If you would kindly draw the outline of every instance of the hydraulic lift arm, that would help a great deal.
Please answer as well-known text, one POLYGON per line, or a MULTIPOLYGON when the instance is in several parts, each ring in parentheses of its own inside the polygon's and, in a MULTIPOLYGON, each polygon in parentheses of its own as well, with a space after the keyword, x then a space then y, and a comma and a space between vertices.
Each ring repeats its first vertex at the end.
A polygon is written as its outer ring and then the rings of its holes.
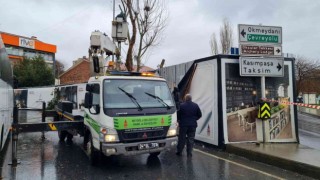
POLYGON ((116 46, 112 41, 106 34, 99 31, 95 31, 91 33, 90 39, 89 58, 93 63, 91 66, 92 66, 91 70, 93 70, 92 75, 94 75, 93 72, 95 73, 99 73, 100 72, 100 68, 104 69, 104 65, 101 66, 102 63, 104 59, 104 54, 108 56, 113 55, 117 55, 117 53, 118 51, 116 46))

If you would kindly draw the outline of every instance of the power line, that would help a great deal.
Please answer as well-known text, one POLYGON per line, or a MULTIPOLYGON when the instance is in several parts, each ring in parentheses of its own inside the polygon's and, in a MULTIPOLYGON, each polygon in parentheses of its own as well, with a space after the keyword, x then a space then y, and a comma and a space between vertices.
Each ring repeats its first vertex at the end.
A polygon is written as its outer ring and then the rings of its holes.
POLYGON ((56 28, 56 27, 61 25, 77 16, 80 14, 85 13, 83 12, 88 12, 88 9, 90 9, 93 7, 86 6, 86 7, 69 16, 70 17, 67 17, 59 22, 53 24, 40 30, 36 32, 33 33, 35 34, 48 30, 52 28, 56 28))

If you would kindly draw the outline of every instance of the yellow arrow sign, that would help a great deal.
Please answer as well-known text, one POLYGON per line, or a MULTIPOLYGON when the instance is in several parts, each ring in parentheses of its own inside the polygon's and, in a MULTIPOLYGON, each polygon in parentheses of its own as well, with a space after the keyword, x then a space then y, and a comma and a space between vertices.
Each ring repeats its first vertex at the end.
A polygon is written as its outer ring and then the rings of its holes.
POLYGON ((264 103, 261 108, 262 111, 264 111, 264 109, 268 109, 270 112, 270 108, 269 103, 264 103))
POLYGON ((260 106, 259 111, 258 118, 263 119, 269 119, 271 116, 271 111, 270 113, 271 108, 270 107, 270 103, 266 102, 265 102, 261 105, 260 106))
POLYGON ((55 125, 51 123, 48 124, 51 130, 53 131, 57 131, 57 129, 55 125))
POLYGON ((271 115, 269 111, 265 111, 263 113, 262 111, 261 117, 263 118, 267 118, 268 120, 271 116, 271 115))

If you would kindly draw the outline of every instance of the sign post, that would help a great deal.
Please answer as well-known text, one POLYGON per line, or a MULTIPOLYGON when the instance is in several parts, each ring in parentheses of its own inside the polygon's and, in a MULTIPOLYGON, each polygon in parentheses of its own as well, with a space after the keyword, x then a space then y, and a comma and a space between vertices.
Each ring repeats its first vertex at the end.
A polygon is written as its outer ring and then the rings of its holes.
MULTIPOLYGON (((265 76, 262 76, 261 79, 261 94, 262 92, 261 98, 264 99, 266 98, 265 82, 265 76)), ((265 142, 265 124, 263 123, 266 123, 262 120, 261 119, 262 129, 262 142, 265 142)))
MULTIPOLYGON (((240 76, 256 76, 261 77, 261 97, 262 99, 266 98, 265 77, 284 77, 284 59, 282 55, 282 27, 274 26, 251 25, 239 24, 238 29, 240 54, 240 58, 239 62, 240 66, 240 76)), ((264 121, 258 121, 257 124, 262 125, 262 142, 265 142, 265 136, 264 121)), ((270 112, 264 109, 265 119, 270 118, 270 112)), ((270 106, 266 105, 263 107, 267 109, 269 108, 270 111, 270 106)), ((259 119, 261 114, 259 112, 259 119)), ((261 106, 265 103, 263 103, 259 106, 261 106)))

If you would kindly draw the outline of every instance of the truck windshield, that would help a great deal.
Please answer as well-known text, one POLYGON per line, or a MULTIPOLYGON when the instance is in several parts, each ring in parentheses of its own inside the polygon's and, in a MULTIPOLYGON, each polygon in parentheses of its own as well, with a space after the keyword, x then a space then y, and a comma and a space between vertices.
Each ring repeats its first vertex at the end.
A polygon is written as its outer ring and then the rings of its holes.
POLYGON ((149 80, 141 80, 133 79, 135 80, 123 79, 110 79, 104 81, 103 94, 104 92, 104 108, 116 109, 117 108, 135 108, 141 110, 147 108, 152 108, 156 107, 169 109, 174 106, 173 100, 169 89, 165 81, 149 80))

